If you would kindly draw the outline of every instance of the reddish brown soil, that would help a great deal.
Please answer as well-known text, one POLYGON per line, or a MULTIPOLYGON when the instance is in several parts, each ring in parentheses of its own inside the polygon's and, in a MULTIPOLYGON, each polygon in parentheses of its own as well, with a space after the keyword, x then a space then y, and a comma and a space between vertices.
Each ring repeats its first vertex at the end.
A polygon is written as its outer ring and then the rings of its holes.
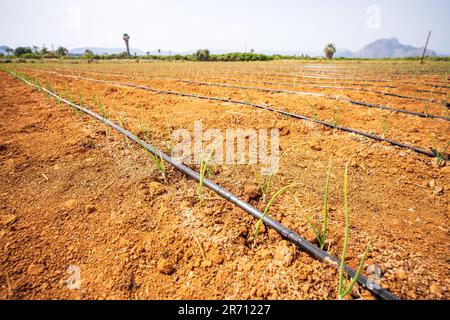
MULTIPOLYGON (((391 112, 374 108, 369 108, 323 98, 282 93, 269 93, 260 91, 191 84, 168 80, 146 80, 142 77, 116 76, 96 74, 94 76, 90 73, 77 73, 88 78, 108 80, 124 83, 129 82, 148 86, 153 88, 192 93, 259 103, 313 118, 379 135, 409 145, 418 147, 428 151, 433 147, 433 138, 439 147, 444 147, 450 134, 449 122, 444 120, 424 118, 391 112)), ((449 116, 448 107, 443 107, 441 101, 444 98, 431 95, 435 100, 429 103, 363 92, 330 89, 296 88, 300 91, 323 93, 335 96, 388 106, 395 108, 441 116, 449 116)), ((38 72, 31 74, 47 81, 61 81, 60 91, 69 82, 77 82, 91 89, 93 83, 88 81, 82 81, 64 77, 65 72, 58 75, 38 72)), ((430 98, 429 94, 421 96, 417 94, 411 94, 408 88, 400 86, 401 90, 396 93, 424 98, 430 98)), ((257 87, 277 89, 294 89, 282 85, 276 86, 249 84, 257 87)), ((250 86, 247 82, 225 82, 233 85, 250 86)), ((195 80, 208 81, 203 76, 195 80)), ((374 88, 374 90, 384 91, 384 88, 374 88)), ((106 84, 100 86, 105 87, 111 86, 106 84)), ((169 74, 168 76, 177 77, 169 74)))
MULTIPOLYGON (((316 261, 283 240, 274 232, 266 230, 259 239, 257 248, 252 248, 250 236, 256 222, 252 218, 213 194, 208 194, 208 201, 199 202, 195 194, 196 183, 170 169, 164 182, 146 153, 96 122, 62 107, 20 82, 0 72, 0 131, 0 196, 1 232, 0 284, 2 298, 94 298, 166 299, 171 298, 230 298, 335 299, 338 276, 334 267, 316 261), (69 265, 79 266, 81 271, 81 290, 71 290, 64 285, 69 265)), ((153 131, 159 147, 163 149, 167 126, 192 129, 194 120, 202 119, 204 128, 280 128, 283 133, 281 144, 282 150, 302 142, 301 147, 290 155, 275 178, 274 190, 292 181, 301 184, 294 193, 300 202, 300 207, 288 193, 274 205, 270 214, 312 242, 315 236, 306 221, 306 215, 321 216, 324 180, 330 157, 334 165, 331 183, 330 253, 338 256, 342 248, 343 228, 342 174, 345 163, 350 162, 350 207, 351 235, 347 264, 356 268, 368 237, 374 235, 374 242, 366 266, 376 263, 383 268, 382 286, 403 298, 449 299, 448 258, 449 166, 435 167, 429 158, 355 136, 284 118, 268 112, 229 104, 153 94, 145 91, 111 86, 40 74, 40 80, 50 79, 55 88, 64 93, 66 84, 89 105, 92 92, 111 111, 122 113, 125 126, 136 129, 138 116, 153 131), (429 188, 431 179, 436 186, 429 188)), ((244 186, 256 189, 255 168, 248 166, 218 166, 212 179, 232 192, 245 198, 244 186)), ((166 84, 168 88, 220 96, 227 94, 225 89, 166 84)), ((397 135, 406 140, 410 136, 408 118, 395 114, 397 135)), ((449 125, 441 127, 441 122, 424 119, 423 125, 440 134, 438 140, 443 142, 449 125)), ((357 113, 349 113, 346 118, 367 129, 357 113)), ((258 99, 272 99, 279 102, 281 96, 254 92, 258 99)), ((418 145, 426 148, 425 135, 416 134, 418 145)), ((252 204, 263 209, 263 200, 252 200, 252 204)), ((325 106, 323 116, 330 112, 325 100, 320 100, 325 106)), ((371 298, 369 293, 362 291, 363 298, 371 298)), ((294 104, 287 96, 285 102, 294 104)))

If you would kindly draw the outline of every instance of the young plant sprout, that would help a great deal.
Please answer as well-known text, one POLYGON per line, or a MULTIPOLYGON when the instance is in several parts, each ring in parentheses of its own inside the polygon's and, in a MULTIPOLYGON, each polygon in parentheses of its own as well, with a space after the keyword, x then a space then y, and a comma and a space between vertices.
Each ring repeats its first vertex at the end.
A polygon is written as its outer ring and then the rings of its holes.
POLYGON ((387 115, 382 115, 381 122, 380 122, 382 137, 385 138, 390 128, 390 123, 387 115))
POLYGON ((440 151, 438 147, 435 138, 430 133, 430 137, 432 141, 433 145, 433 152, 435 153, 436 157, 436 162, 438 166, 442 166, 444 164, 444 160, 445 154, 450 145, 450 142, 447 143, 445 147, 441 150, 440 151))
POLYGON ((427 116, 428 118, 430 106, 427 102, 425 105, 424 103, 424 112, 427 116))
POLYGON ((206 156, 202 156, 199 175, 200 175, 199 184, 197 191, 199 197, 202 198, 203 194, 203 190, 205 177, 208 173, 209 176, 212 172, 210 161, 214 155, 215 151, 215 145, 210 152, 206 156))
POLYGON ((103 103, 100 101, 98 101, 99 106, 99 110, 100 114, 103 118, 108 119, 109 117, 109 115, 105 108, 103 103))
POLYGON ((351 292, 352 288, 356 283, 360 275, 367 257, 370 250, 371 244, 371 240, 369 240, 359 266, 353 278, 348 285, 344 283, 344 268, 346 255, 348 246, 349 236, 349 220, 348 197, 348 168, 349 164, 347 163, 345 170, 344 177, 344 199, 345 221, 345 233, 344 244, 342 252, 339 273, 338 298, 342 299, 351 292))
POLYGON ((253 238, 253 246, 256 246, 256 243, 260 228, 265 218, 268 214, 271 207, 275 201, 279 197, 289 189, 297 185, 299 185, 299 183, 294 183, 284 187, 277 191, 268 203, 263 213, 263 214, 256 224, 254 231, 253 238))
POLYGON ((174 145, 172 135, 172 129, 169 125, 168 116, 167 118, 167 114, 165 111, 165 121, 166 133, 167 137, 165 143, 167 151, 170 153, 172 152, 173 146, 174 145))
POLYGON ((124 116, 122 113, 117 114, 115 111, 111 109, 112 114, 113 114, 116 119, 116 120, 121 127, 124 127, 125 123, 124 116))
POLYGON ((336 108, 333 113, 332 122, 333 128, 335 129, 339 126, 340 122, 340 112, 339 108, 336 108))
MULTIPOLYGON (((163 158, 162 158, 161 154, 155 153, 157 154, 154 154, 145 148, 144 143, 139 137, 138 134, 134 133, 133 133, 136 137, 138 141, 138 142, 149 154, 152 161, 160 172, 164 180, 166 180, 166 172, 163 158)), ((156 152, 156 148, 155 147, 151 145, 151 146, 156 152)))
POLYGON ((280 163, 283 157, 290 151, 303 143, 299 143, 289 148, 280 155, 272 166, 270 170, 268 175, 263 177, 259 176, 258 180, 263 196, 263 201, 265 201, 270 191, 270 189, 273 183, 273 179, 278 169, 280 163))
POLYGON ((327 232, 328 218, 328 203, 329 189, 331 173, 332 168, 330 164, 330 166, 327 174, 326 181, 324 197, 324 207, 323 222, 321 227, 318 223, 314 224, 309 216, 307 217, 308 221, 314 232, 321 249, 323 249, 325 245, 326 241, 327 232))
POLYGON ((442 151, 438 151, 438 150, 435 146, 435 151, 437 159, 437 163, 438 165, 442 165, 444 161, 444 157, 446 152, 450 145, 450 142, 448 142, 444 149, 442 151))
POLYGON ((449 108, 448 95, 447 95, 445 99, 442 102, 442 112, 445 117, 450 118, 449 108))

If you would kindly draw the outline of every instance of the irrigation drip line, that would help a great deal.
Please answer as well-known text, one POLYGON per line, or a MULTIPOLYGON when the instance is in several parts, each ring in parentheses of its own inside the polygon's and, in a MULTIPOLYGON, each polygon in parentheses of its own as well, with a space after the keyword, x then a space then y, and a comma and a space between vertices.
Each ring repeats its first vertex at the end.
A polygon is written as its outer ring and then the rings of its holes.
MULTIPOLYGON (((353 91, 358 91, 383 95, 397 97, 397 98, 420 101, 438 103, 438 102, 428 99, 397 94, 396 93, 379 91, 360 88, 354 88, 342 86, 313 85, 303 84, 294 85, 283 83, 281 85, 298 86, 323 89, 337 89, 353 91)), ((296 94, 314 94, 314 93, 298 91, 277 89, 253 87, 236 86, 223 83, 200 82, 198 81, 166 77, 164 78, 151 78, 154 80, 171 80, 186 83, 203 85, 228 87, 242 89, 247 89, 270 92, 296 94)), ((328 99, 339 100, 357 105, 375 108, 417 116, 425 118, 429 118, 442 119, 450 121, 449 119, 445 117, 416 112, 374 104, 357 101, 350 99, 341 98, 329 95, 323 94, 321 96, 328 99)), ((263 81, 240 80, 236 79, 227 79, 232 81, 254 83, 260 83, 273 85, 277 85, 278 83, 263 81)), ((131 77, 120 73, 114 73, 110 76, 118 76, 130 78, 135 78, 135 76, 131 77)), ((449 107, 450 103, 446 101, 446 106, 449 107)), ((94 74, 100 74, 107 75, 109 74, 98 73, 94 72, 94 74)), ((49 73, 54 71, 45 71, 49 73)))
MULTIPOLYGON (((258 81, 245 79, 234 79, 229 77, 225 78, 217 77, 208 77, 217 79, 238 82, 255 83, 259 83, 271 85, 284 85, 292 87, 304 87, 330 89, 336 89, 365 92, 386 95, 411 100, 426 102, 440 103, 431 99, 402 95, 395 93, 383 91, 376 91, 360 87, 368 87, 375 86, 372 84, 354 82, 344 82, 344 84, 349 85, 359 86, 359 88, 347 87, 342 85, 338 86, 338 84, 342 84, 342 82, 333 82, 334 86, 327 85, 327 83, 319 82, 303 82, 294 84, 282 82, 281 83, 259 80, 258 81)), ((146 80, 150 79, 142 75, 134 75, 130 76, 119 72, 113 72, 109 73, 86 70, 79 70, 82 72, 90 73, 103 76, 117 76, 129 78, 141 78, 146 80)), ((414 89, 415 92, 424 93, 424 92, 444 95, 448 95, 449 93, 441 91, 437 91, 422 89, 414 89)), ((150 80, 164 80, 181 81, 185 80, 190 81, 194 80, 171 78, 173 77, 151 77, 150 80)), ((44 72, 65 72, 68 70, 55 70, 53 71, 36 69, 32 68, 27 68, 26 70, 32 70, 44 72)), ((398 89, 398 86, 388 85, 383 85, 383 88, 398 89)), ((450 103, 445 103, 449 108, 450 103)), ((252 75, 251 73, 246 75, 252 75)))
MULTIPOLYGON (((216 101, 236 104, 248 106, 265 110, 284 115, 290 117, 323 125, 330 128, 359 135, 364 137, 383 142, 386 142, 392 145, 413 151, 433 158, 437 157, 436 150, 435 152, 431 152, 412 146, 407 145, 393 140, 384 138, 373 134, 358 130, 333 124, 325 121, 310 118, 306 116, 293 113, 283 110, 273 108, 265 105, 257 104, 251 102, 217 97, 213 97, 166 90, 157 89, 140 85, 128 83, 124 83, 102 80, 70 75, 60 75, 55 73, 60 76, 73 78, 88 81, 113 85, 114 86, 130 87, 144 90, 160 94, 173 95, 193 98, 212 101, 216 101)), ((450 158, 443 156, 443 160, 449 160, 450 158)))
POLYGON ((449 93, 442 91, 437 91, 422 89, 415 89, 416 92, 424 93, 424 92, 428 93, 444 95, 450 95, 450 93, 449 93))
MULTIPOLYGON (((408 96, 390 92, 373 90, 362 88, 355 87, 335 86, 317 84, 307 84, 301 83, 301 84, 279 83, 267 81, 242 80, 238 79, 227 79, 232 81, 254 83, 259 83, 273 85, 282 85, 294 87, 299 87, 299 86, 323 89, 336 89, 354 91, 358 91, 383 95, 387 95, 410 100, 414 100, 426 102, 436 102, 429 99, 418 97, 408 96)), ((439 91, 423 90, 416 89, 415 91, 420 92, 426 92, 446 95, 447 93, 439 91)), ((371 86, 367 84, 352 83, 348 83, 351 85, 366 86, 371 86)), ((398 87, 392 86, 384 86, 386 87, 395 89, 398 87)))
MULTIPOLYGON (((266 74, 269 76, 290 77, 299 78, 307 78, 322 79, 326 79, 335 80, 333 79, 342 80, 351 80, 363 82, 387 83, 392 82, 392 80, 380 79, 356 79, 348 77, 347 78, 337 77, 315 76, 306 76, 291 74, 266 74)), ((426 83, 420 85, 435 87, 440 88, 450 88, 450 86, 439 84, 424 84, 426 83)), ((394 81, 398 81, 403 83, 406 84, 411 84, 415 85, 419 84, 416 82, 406 81, 394 80, 394 81)))
MULTIPOLYGON (((257 219, 261 219, 266 226, 273 229, 286 239, 292 242, 300 248, 314 257, 319 260, 336 266, 340 266, 340 260, 317 247, 279 222, 264 214, 259 210, 248 203, 242 200, 217 184, 210 180, 205 178, 203 181, 204 186, 211 190, 226 200, 232 203, 257 219)), ((157 157, 161 158, 178 170, 198 182, 200 181, 200 174, 152 146, 143 141, 129 131, 113 122, 86 108, 78 105, 45 88, 31 82, 14 73, 11 74, 29 85, 43 91, 57 100, 79 110, 90 116, 99 120, 113 128, 157 157)), ((384 300, 399 300, 399 298, 387 290, 360 274, 357 280, 358 284, 372 293, 377 297, 384 300)), ((349 278, 353 278, 356 274, 355 270, 344 264, 344 268, 349 278)))
MULTIPOLYGON (((278 93, 284 93, 302 95, 306 95, 322 97, 327 99, 336 100, 362 106, 381 109, 426 118, 441 119, 445 120, 450 121, 448 117, 427 114, 418 112, 410 111, 402 109, 394 108, 377 104, 363 102, 351 99, 339 97, 321 93, 316 93, 301 91, 278 89, 272 89, 268 88, 256 87, 241 86, 222 83, 201 82, 197 81, 187 80, 177 80, 181 82, 201 85, 212 86, 217 86, 231 88, 250 90, 269 92, 278 93)), ((374 93, 408 99, 417 99, 415 100, 430 102, 430 100, 405 96, 392 93, 383 92, 367 90, 361 89, 361 91, 374 93)), ((315 88, 331 88, 326 86, 318 86, 315 88)), ((357 90, 359 89, 353 88, 344 88, 351 90, 357 90)), ((450 105, 447 101, 447 106, 450 105)), ((338 86, 333 88, 339 88, 338 86)))
MULTIPOLYGON (((377 82, 375 81, 367 80, 363 79, 345 78, 336 78, 330 77, 324 78, 320 78, 321 79, 329 79, 334 84, 343 83, 349 85, 369 86, 373 86, 377 85, 368 83, 364 84, 358 82, 377 82), (355 82, 347 82, 351 80, 355 82), (339 82, 334 80, 339 80, 339 82)), ((301 78, 302 76, 291 75, 287 74, 263 74, 241 73, 242 74, 231 73, 232 76, 239 75, 254 76, 258 77, 265 76, 289 77, 294 78, 301 78)), ((448 86, 442 86, 430 84, 410 82, 404 82, 402 83, 417 85, 436 87, 449 88, 448 86)), ((383 85, 383 87, 388 88, 398 88, 398 86, 390 85, 383 85)), ((448 93, 438 91, 435 93, 446 94, 448 93)), ((320 82, 309 82, 315 84, 320 84, 320 82)), ((391 81, 380 81, 383 83, 387 83, 391 81)), ((420 90, 415 89, 415 91, 420 92, 420 90)), ((431 90, 428 92, 436 92, 431 90)))
MULTIPOLYGON (((317 93, 301 91, 255 87, 241 86, 223 83, 216 83, 170 78, 161 78, 164 80, 170 80, 184 83, 230 88, 268 92, 277 93, 286 93, 291 94, 312 96, 325 98, 331 100, 336 100, 360 106, 385 110, 398 113, 402 113, 423 118, 438 119, 450 121, 448 117, 429 114, 384 106, 382 105, 364 102, 321 93, 317 93)), ((52 71, 38 70, 42 72, 52 73, 61 76, 70 76, 85 80, 94 81, 107 81, 105 80, 101 80, 72 75, 62 75, 52 71)), ((367 90, 367 92, 371 92, 406 98, 410 98, 412 97, 403 96, 392 93, 386 93, 367 90)), ((449 108, 450 104, 448 101, 445 105, 449 108)), ((429 102, 426 98, 422 100, 429 102)), ((320 86, 323 88, 328 88, 325 86, 320 86)), ((117 76, 123 76, 122 74, 117 76)))

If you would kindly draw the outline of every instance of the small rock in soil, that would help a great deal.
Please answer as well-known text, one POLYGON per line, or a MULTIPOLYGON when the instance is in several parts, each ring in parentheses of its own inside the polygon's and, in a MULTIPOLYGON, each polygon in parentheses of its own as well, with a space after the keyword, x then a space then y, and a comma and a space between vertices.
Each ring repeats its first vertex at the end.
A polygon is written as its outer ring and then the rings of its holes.
POLYGON ((260 196, 260 188, 252 185, 245 185, 244 188, 244 199, 247 201, 258 199, 260 196))
POLYGON ((442 298, 443 293, 443 289, 438 285, 434 283, 430 286, 430 292, 435 296, 438 298, 442 298))
POLYGON ((0 226, 5 226, 15 221, 18 218, 14 215, 7 214, 5 215, 0 216, 0 226))
POLYGON ((203 260, 202 264, 200 265, 204 268, 208 268, 212 266, 212 262, 209 260, 203 260))
POLYGON ((433 191, 434 193, 434 194, 438 195, 442 195, 444 191, 443 189, 444 188, 440 186, 436 186, 433 191))
POLYGON ((163 258, 159 260, 157 264, 157 269, 160 273, 168 275, 172 274, 175 272, 175 268, 174 265, 167 259, 163 258))
POLYGON ((399 280, 405 280, 407 278, 407 274, 406 273, 403 269, 399 269, 396 273, 396 278, 399 280))
POLYGON ((436 183, 435 180, 431 180, 428 182, 428 186, 433 189, 436 187, 436 183))
POLYGON ((40 264, 32 264, 28 267, 27 273, 31 276, 38 276, 42 274, 45 270, 45 266, 44 266, 40 264))
POLYGON ((382 270, 380 266, 377 264, 373 264, 368 266, 366 271, 367 275, 373 275, 377 277, 377 278, 381 278, 382 274, 382 270))
POLYGON ((165 188, 162 184, 155 181, 152 182, 148 184, 148 185, 151 197, 152 196, 157 196, 162 194, 166 192, 165 188))
POLYGON ((224 261, 224 257, 220 254, 214 254, 212 257, 212 261, 217 264, 222 264, 224 261))
POLYGON ((92 213, 96 211, 96 207, 93 205, 87 205, 85 208, 85 212, 88 214, 92 213))
POLYGON ((287 243, 286 245, 284 240, 282 244, 275 249, 274 258, 275 261, 278 265, 287 267, 291 265, 295 257, 294 258, 294 253, 292 249, 291 249, 287 243))
POLYGON ((70 209, 74 209, 77 205, 77 201, 74 199, 70 199, 68 200, 64 203, 64 204, 66 208, 70 209))

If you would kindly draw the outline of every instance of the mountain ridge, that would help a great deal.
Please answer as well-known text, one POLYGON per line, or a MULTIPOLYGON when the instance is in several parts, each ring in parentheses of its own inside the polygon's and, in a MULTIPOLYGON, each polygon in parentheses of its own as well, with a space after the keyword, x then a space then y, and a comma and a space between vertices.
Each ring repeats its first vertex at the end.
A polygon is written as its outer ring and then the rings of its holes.
MULTIPOLYGON (((400 43, 399 39, 394 37, 395 38, 385 38, 379 39, 365 46, 361 49, 353 53, 352 57, 357 58, 401 58, 422 56, 424 48, 416 47, 400 43)), ((426 56, 437 56, 436 52, 430 49, 426 49, 426 56)))

